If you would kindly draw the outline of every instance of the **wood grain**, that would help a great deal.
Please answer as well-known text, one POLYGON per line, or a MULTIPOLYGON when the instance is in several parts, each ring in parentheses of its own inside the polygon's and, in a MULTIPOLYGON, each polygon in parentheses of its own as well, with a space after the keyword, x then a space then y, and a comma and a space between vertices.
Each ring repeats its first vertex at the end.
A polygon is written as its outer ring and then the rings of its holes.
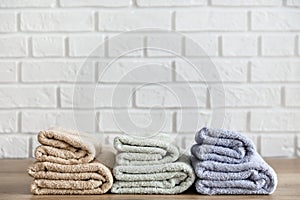
POLYGON ((278 187, 274 194, 270 195, 239 195, 233 196, 229 195, 217 196, 206 196, 197 194, 193 188, 185 193, 177 195, 123 195, 107 194, 99 196, 100 195, 73 196, 75 195, 63 196, 46 195, 42 196, 32 195, 29 190, 32 179, 27 173, 27 168, 34 160, 0 160, 0 200, 17 199, 24 200, 35 199, 52 200, 79 199, 100 200, 139 200, 154 199, 158 200, 161 199, 165 200, 178 199, 187 200, 202 199, 200 200, 217 199, 225 200, 234 199, 257 200, 261 199, 272 200, 276 199, 283 200, 300 200, 300 159, 268 159, 267 161, 275 170, 278 174, 279 183, 278 187))

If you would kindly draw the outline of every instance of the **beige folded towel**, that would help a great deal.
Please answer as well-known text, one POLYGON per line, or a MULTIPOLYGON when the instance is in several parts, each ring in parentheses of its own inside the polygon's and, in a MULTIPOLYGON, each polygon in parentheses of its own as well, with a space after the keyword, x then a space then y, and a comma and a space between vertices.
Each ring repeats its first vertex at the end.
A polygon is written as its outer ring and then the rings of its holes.
POLYGON ((28 168, 28 173, 35 179, 31 185, 31 192, 34 194, 102 194, 107 192, 111 188, 113 183, 112 168, 115 162, 115 151, 112 147, 102 146, 100 140, 98 140, 90 134, 81 133, 73 131, 64 130, 60 128, 57 128, 39 132, 38 139, 42 145, 36 148, 35 154, 37 162, 28 168))
POLYGON ((95 139, 91 134, 81 133, 75 131, 65 130, 61 128, 52 128, 52 129, 40 131, 38 135, 38 140, 42 145, 36 148, 35 152, 35 156, 36 160, 41 162, 45 161, 63 164, 75 164, 91 162, 95 157, 96 155, 100 153, 102 146, 100 140, 95 139))

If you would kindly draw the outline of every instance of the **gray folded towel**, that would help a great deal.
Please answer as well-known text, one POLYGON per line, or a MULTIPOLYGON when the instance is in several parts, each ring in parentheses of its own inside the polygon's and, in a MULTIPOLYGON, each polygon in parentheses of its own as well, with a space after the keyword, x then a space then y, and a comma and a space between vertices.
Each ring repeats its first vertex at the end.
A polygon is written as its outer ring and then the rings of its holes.
POLYGON ((191 150, 193 157, 191 158, 194 169, 198 178, 195 185, 198 192, 202 194, 207 194, 211 195, 216 194, 270 194, 275 191, 277 184, 277 176, 275 172, 261 157, 255 150, 255 147, 250 140, 246 139, 242 134, 230 131, 226 131, 203 128, 196 135, 196 141, 198 144, 194 145, 191 150))
POLYGON ((235 132, 228 130, 215 129, 211 129, 204 127, 200 131, 196 133, 195 139, 197 144, 193 145, 191 150, 193 155, 200 160, 205 161, 209 160, 230 163, 242 163, 250 160, 251 157, 256 151, 255 147, 251 140, 248 139, 240 133, 235 132))
POLYGON ((113 173, 116 179, 111 190, 112 193, 122 193, 145 194, 174 194, 181 193, 188 189, 194 182, 195 176, 193 169, 190 164, 189 157, 187 156, 183 156, 177 161, 172 163, 158 164, 154 165, 132 166, 117 166, 113 169, 113 173))
POLYGON ((171 143, 172 139, 168 136, 164 134, 159 134, 161 135, 149 138, 142 138, 126 136, 126 135, 116 137, 114 140, 114 146, 117 151, 118 149, 118 154, 116 157, 116 164, 123 165, 140 165, 159 164, 168 163, 176 161, 179 157, 179 148, 171 143))

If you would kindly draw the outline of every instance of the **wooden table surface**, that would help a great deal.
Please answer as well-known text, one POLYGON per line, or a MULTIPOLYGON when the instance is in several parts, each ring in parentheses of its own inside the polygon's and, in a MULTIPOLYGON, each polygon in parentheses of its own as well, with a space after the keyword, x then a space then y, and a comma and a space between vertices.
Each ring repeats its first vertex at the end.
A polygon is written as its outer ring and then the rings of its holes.
POLYGON ((108 200, 113 200, 152 199, 158 200, 159 199, 180 199, 184 200, 189 199, 199 199, 203 200, 210 199, 249 199, 253 200, 258 199, 298 200, 300 199, 300 159, 268 159, 267 162, 274 168, 278 175, 279 183, 277 189, 273 195, 254 195, 232 196, 228 195, 220 196, 213 196, 199 195, 192 189, 184 194, 174 195, 118 195, 114 194, 94 195, 88 195, 84 196, 80 195, 74 196, 62 195, 58 196, 50 195, 43 195, 39 196, 30 194, 30 190, 29 190, 32 179, 26 172, 27 168, 33 161, 31 160, 0 160, 0 200, 9 199, 20 199, 24 200, 29 199, 41 199, 45 200, 52 199, 58 200, 65 199, 87 199, 91 200, 95 199, 108 200))

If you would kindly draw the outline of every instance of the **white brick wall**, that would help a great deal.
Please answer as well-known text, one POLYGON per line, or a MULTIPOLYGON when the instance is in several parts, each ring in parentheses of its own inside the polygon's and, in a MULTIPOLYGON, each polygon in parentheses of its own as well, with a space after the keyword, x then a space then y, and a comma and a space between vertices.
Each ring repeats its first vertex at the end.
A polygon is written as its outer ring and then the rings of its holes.
POLYGON ((140 128, 129 127, 134 134, 144 134, 156 130, 157 123, 162 126, 160 131, 175 135, 178 145, 188 149, 193 142, 195 131, 204 126, 216 126, 243 132, 257 144, 259 152, 266 157, 272 156, 289 157, 300 156, 300 22, 300 1, 296 0, 152 0, 0 0, 0 158, 25 158, 33 155, 33 149, 37 146, 36 135, 39 130, 54 126, 83 130, 97 135, 107 143, 111 143, 114 136, 123 132, 127 119, 122 115, 128 111, 133 124, 140 128), (121 118, 122 123, 117 123, 113 111, 121 118), (174 53, 169 53, 158 49, 165 49, 174 53), (224 97, 220 94, 224 90, 224 97), (122 33, 135 30, 139 31, 122 33))

